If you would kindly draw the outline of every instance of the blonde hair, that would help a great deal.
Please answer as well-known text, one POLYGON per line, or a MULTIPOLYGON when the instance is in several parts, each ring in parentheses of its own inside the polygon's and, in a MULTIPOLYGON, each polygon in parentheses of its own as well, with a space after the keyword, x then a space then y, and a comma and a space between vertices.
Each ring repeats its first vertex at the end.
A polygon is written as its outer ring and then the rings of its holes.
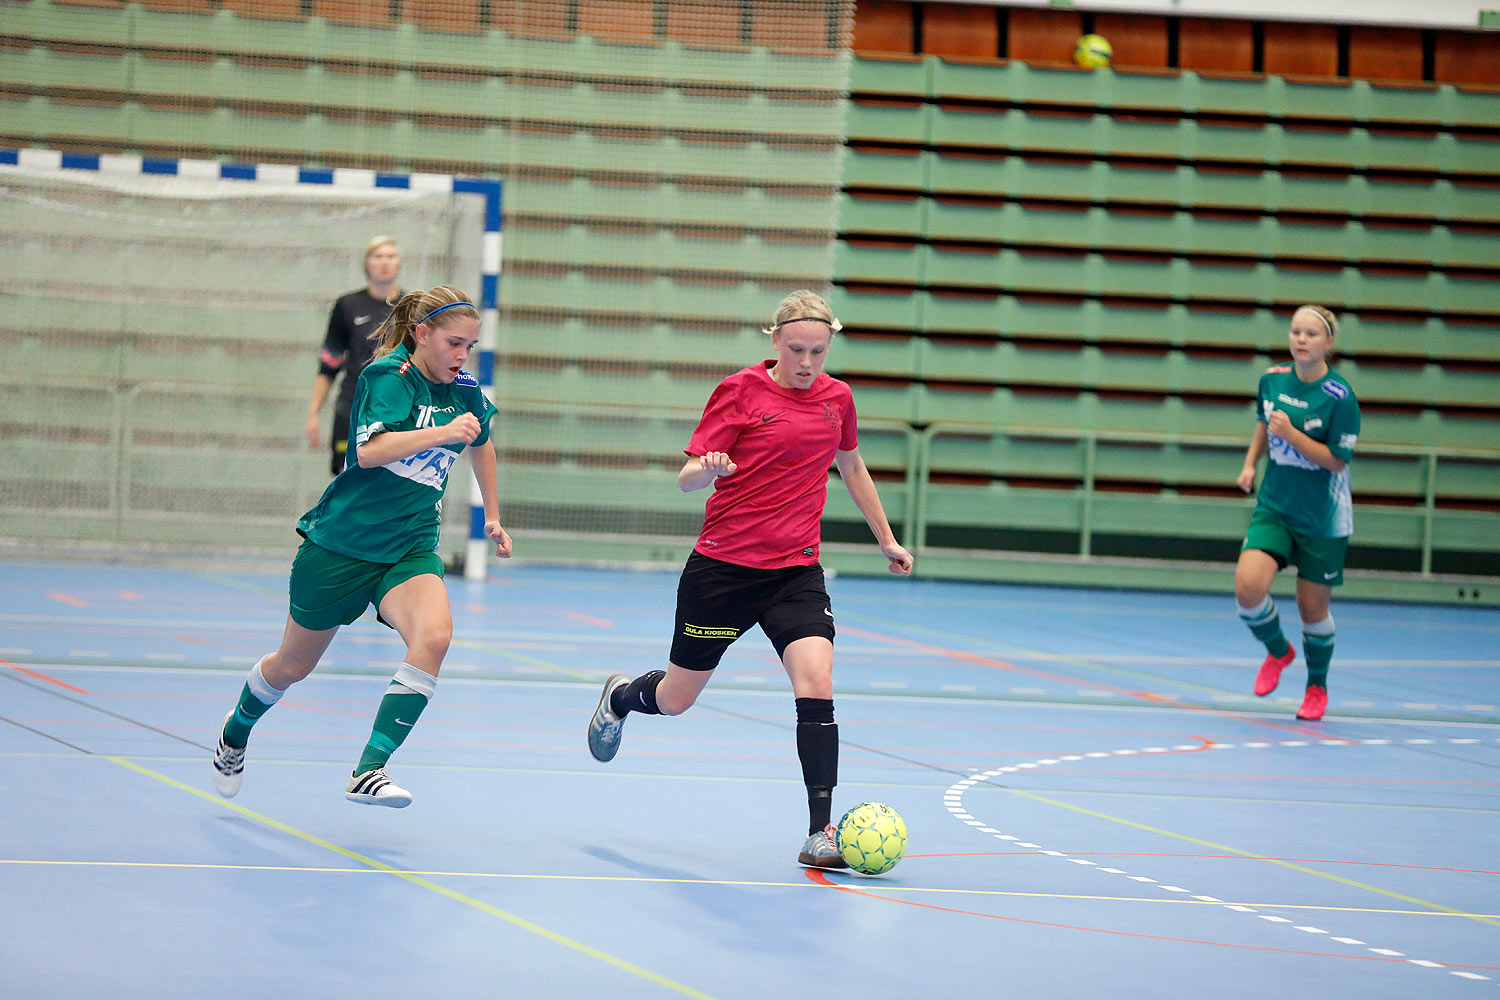
POLYGON ((370 256, 380 249, 386 246, 390 246, 399 252, 399 247, 395 239, 388 235, 377 235, 368 242, 365 248, 362 259, 367 263, 370 256))
POLYGON ((404 344, 410 350, 416 349, 415 328, 423 322, 440 329, 459 317, 478 318, 478 311, 466 294, 453 286, 439 286, 426 291, 417 290, 402 295, 385 321, 370 337, 377 342, 374 358, 382 357, 404 344))
POLYGON ((789 294, 782 300, 777 309, 771 326, 762 330, 769 335, 776 333, 785 324, 800 320, 813 320, 826 323, 833 334, 842 330, 842 324, 833 314, 831 308, 823 297, 809 290, 801 289, 789 294))

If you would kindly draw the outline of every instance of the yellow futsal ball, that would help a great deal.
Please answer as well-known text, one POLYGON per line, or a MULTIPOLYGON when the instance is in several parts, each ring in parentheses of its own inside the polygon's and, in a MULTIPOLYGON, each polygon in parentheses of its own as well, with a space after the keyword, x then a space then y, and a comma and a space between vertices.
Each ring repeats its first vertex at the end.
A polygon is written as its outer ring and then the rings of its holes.
POLYGON ((903 818, 887 804, 866 802, 853 807, 844 814, 837 826, 837 846, 845 860, 854 871, 870 875, 882 874, 893 868, 902 857, 906 847, 907 833, 903 818))
POLYGON ((1108 66, 1112 58, 1112 47, 1108 40, 1097 34, 1085 34, 1077 40, 1073 53, 1073 58, 1076 64, 1082 67, 1091 69, 1108 66))

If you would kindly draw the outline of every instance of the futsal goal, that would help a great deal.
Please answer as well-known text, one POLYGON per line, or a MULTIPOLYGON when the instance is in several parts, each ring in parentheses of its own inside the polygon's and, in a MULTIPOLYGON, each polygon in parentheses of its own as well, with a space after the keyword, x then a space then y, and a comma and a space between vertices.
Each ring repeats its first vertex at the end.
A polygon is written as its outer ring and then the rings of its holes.
MULTIPOLYGON (((295 547, 294 520, 314 503, 329 479, 327 443, 312 448, 304 436, 306 410, 329 311, 337 296, 365 284, 361 252, 372 235, 390 234, 401 246, 401 287, 454 284, 482 298, 481 354, 472 367, 488 383, 496 329, 501 183, 492 179, 73 154, 31 149, 0 151, 0 232, 8 262, 0 272, 0 335, 7 357, 0 379, 0 437, 5 441, 6 469, 0 480, 0 540, 13 549, 137 558, 156 553, 280 552, 295 547)), ((468 477, 449 486, 443 548, 454 555, 468 546, 468 477)))

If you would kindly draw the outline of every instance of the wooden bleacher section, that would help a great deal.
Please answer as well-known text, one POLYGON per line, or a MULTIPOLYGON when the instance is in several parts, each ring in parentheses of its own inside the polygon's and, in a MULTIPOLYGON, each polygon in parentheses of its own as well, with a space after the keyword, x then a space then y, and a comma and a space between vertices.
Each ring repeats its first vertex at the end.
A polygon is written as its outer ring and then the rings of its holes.
POLYGON ((1355 387, 1365 414, 1360 456, 1353 468, 1357 512, 1350 566, 1495 573, 1500 543, 1490 536, 1500 507, 1500 77, 1500 36, 1118 15, 950 4, 860 4, 836 279, 849 341, 830 363, 857 385, 863 413, 907 421, 927 434, 919 517, 929 545, 1232 561, 1249 510, 1233 485, 1255 419, 1250 399, 1260 371, 1285 356, 1285 321, 1299 303, 1324 302, 1344 317, 1337 365, 1355 387), (1083 30, 1103 32, 1115 45, 1114 71, 1083 72, 1066 61, 1083 30), (1476 45, 1491 53, 1487 79, 1476 79, 1473 57, 1476 45), (1356 78, 1379 65, 1397 78, 1356 78), (1426 67, 1437 79, 1401 79, 1426 67))

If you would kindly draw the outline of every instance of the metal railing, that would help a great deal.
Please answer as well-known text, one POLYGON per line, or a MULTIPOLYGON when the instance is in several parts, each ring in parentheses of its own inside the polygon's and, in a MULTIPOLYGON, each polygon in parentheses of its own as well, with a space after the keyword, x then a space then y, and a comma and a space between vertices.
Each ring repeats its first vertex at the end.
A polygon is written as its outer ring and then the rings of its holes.
MULTIPOLYGON (((88 427, 96 445, 107 441, 108 460, 87 485, 108 498, 107 511, 91 510, 92 515, 106 513, 115 523, 115 541, 129 542, 131 519, 159 519, 173 515, 134 502, 140 484, 134 459, 148 447, 160 449, 163 445, 137 443, 152 395, 194 397, 197 402, 253 400, 285 415, 286 448, 261 450, 284 460, 285 479, 274 483, 244 479, 231 448, 222 457, 222 485, 229 499, 237 489, 279 489, 287 495, 287 517, 296 517, 322 489, 324 452, 310 453, 302 436, 301 417, 306 398, 299 387, 192 384, 145 380, 128 384, 76 384, 73 388, 107 396, 108 418, 88 427)), ((1098 489, 1101 444, 1157 445, 1240 451, 1249 443, 1246 437, 1030 426, 997 426, 983 422, 938 421, 919 426, 891 418, 865 418, 861 430, 899 436, 904 454, 904 507, 900 519, 908 546, 915 554, 927 549, 934 441, 944 436, 1000 437, 1073 441, 1078 449, 1078 487, 1064 492, 1078 502, 1076 556, 1086 559, 1094 553, 1096 504, 1105 491, 1098 489)), ((1358 456, 1415 459, 1422 470, 1422 484, 1410 506, 1382 504, 1380 512, 1418 520, 1420 575, 1431 576, 1437 527, 1445 513, 1438 503, 1438 475, 1442 462, 1480 463, 1494 466, 1494 494, 1482 499, 1500 501, 1500 449, 1381 444, 1361 441, 1358 456)), ((596 419, 641 414, 640 407, 501 399, 502 421, 506 407, 596 419)), ((12 524, 48 505, 43 499, 32 504, 12 490, 0 510, 12 524)), ((557 496, 523 497, 507 491, 502 467, 502 504, 555 504, 557 496)), ((651 412, 665 420, 695 421, 700 413, 676 408, 651 412)), ((0 392, 35 389, 36 383, 0 378, 0 392)), ((232 435, 233 427, 183 428, 189 441, 193 433, 232 435)), ((1494 538, 1500 541, 1500 514, 1467 511, 1463 514, 1494 520, 1494 538)), ((221 514, 231 531, 237 513, 230 498, 221 514)), ((26 427, 16 420, 1 421, 9 434, 26 435, 26 427)), ((259 427, 260 439, 275 438, 279 431, 259 427)), ((25 470, 13 467, 7 478, 25 477, 25 470)), ((609 502, 607 497, 590 497, 590 503, 609 502)), ((503 427, 497 427, 496 443, 503 439, 503 427)), ((1243 505, 1245 501, 1226 499, 1222 503, 1243 505)))

